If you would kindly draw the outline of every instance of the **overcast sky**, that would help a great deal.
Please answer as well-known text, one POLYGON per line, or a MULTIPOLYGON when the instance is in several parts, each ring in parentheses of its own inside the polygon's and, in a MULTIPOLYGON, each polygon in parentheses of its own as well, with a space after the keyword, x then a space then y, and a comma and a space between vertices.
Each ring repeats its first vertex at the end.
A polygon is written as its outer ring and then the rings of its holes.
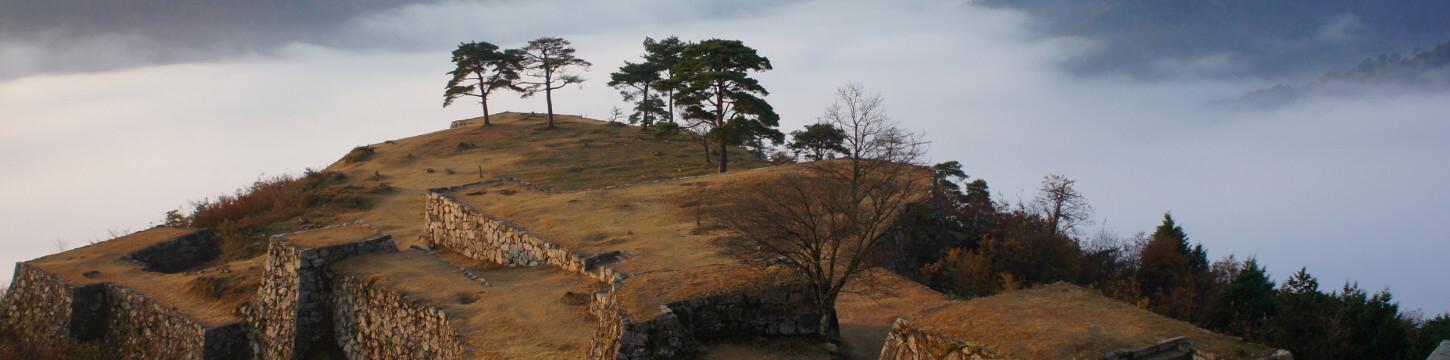
MULTIPOLYGON (((0 38, 0 120, 0 189, 2 262, 23 261, 106 238, 112 233, 142 230, 189 202, 232 191, 266 174, 294 173, 331 164, 351 147, 445 129, 451 120, 479 116, 477 106, 466 103, 440 109, 451 47, 463 41, 487 41, 511 48, 543 35, 571 39, 580 57, 595 63, 584 86, 556 92, 556 112, 602 118, 621 101, 605 79, 626 60, 637 62, 644 36, 739 39, 771 59, 775 69, 758 75, 787 132, 815 121, 839 86, 854 81, 885 97, 887 112, 906 127, 927 133, 932 163, 956 159, 972 177, 986 179, 1003 201, 1029 200, 1043 175, 1062 174, 1074 179, 1108 229, 1125 235, 1153 229, 1170 210, 1192 239, 1210 249, 1211 258, 1256 256, 1278 280, 1306 265, 1328 291, 1350 280, 1372 291, 1388 287, 1404 306, 1431 314, 1450 311, 1450 278, 1445 277, 1450 244, 1441 228, 1450 222, 1450 188, 1442 184, 1450 172, 1450 102, 1446 94, 1388 90, 1343 97, 1311 98, 1274 110, 1228 110, 1203 104, 1274 84, 1254 78, 1203 77, 1226 65, 1213 59, 1161 59, 1156 62, 1182 74, 1151 80, 1109 75, 1077 76, 1063 69, 1100 48, 1093 39, 1053 37, 1033 32, 1035 20, 1024 13, 975 7, 964 1, 821 1, 736 5, 652 0, 611 2, 450 2, 411 5, 357 17, 322 41, 180 64, 150 65, 148 40, 129 33, 51 43, 0 38), (46 75, 36 63, 125 61, 120 70, 46 75)), ((543 100, 501 94, 490 108, 511 111, 544 111, 543 100)))

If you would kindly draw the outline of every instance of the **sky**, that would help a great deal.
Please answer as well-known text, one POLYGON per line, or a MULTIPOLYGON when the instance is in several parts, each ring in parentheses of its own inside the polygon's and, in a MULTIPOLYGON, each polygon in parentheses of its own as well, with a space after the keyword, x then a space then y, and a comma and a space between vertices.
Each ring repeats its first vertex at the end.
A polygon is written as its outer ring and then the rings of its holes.
MULTIPOLYGON (((931 141, 928 162, 959 161, 970 176, 987 180, 998 201, 1029 201, 1045 174, 1071 177, 1095 209, 1095 225, 1123 235, 1152 230, 1167 211, 1212 258, 1255 256, 1278 281, 1304 266, 1330 291, 1351 280, 1372 291, 1389 288, 1403 307, 1430 315, 1450 311, 1450 277, 1445 277, 1450 241, 1440 228, 1450 222, 1450 188, 1441 184, 1450 172, 1450 95, 1400 88, 1308 97, 1275 109, 1238 109, 1206 105, 1275 83, 1249 75, 1225 76, 1223 55, 1154 61, 1170 74, 1149 79, 1121 74, 1076 75, 1069 66, 1104 49, 1095 39, 1041 34, 1038 19, 1018 11, 978 7, 971 2, 926 0, 899 1, 693 2, 634 0, 606 2, 541 1, 442 1, 363 13, 315 41, 159 63, 155 42, 136 34, 101 34, 63 40, 0 38, 0 165, 0 212, 0 262, 18 262, 150 227, 168 210, 188 208, 190 202, 234 191, 261 177, 326 167, 353 147, 442 130, 453 120, 480 116, 478 106, 465 102, 441 108, 450 50, 463 41, 486 41, 512 48, 544 35, 570 39, 580 57, 595 63, 583 85, 555 92, 555 112, 603 118, 613 106, 626 107, 606 80, 625 61, 639 61, 643 37, 678 36, 686 40, 739 39, 770 59, 775 69, 757 75, 788 132, 815 122, 840 86, 856 82, 884 97, 887 115, 931 141), (46 66, 71 62, 109 63, 113 66, 46 66), (55 68, 103 70, 50 72, 55 68)), ((543 98, 522 99, 507 93, 491 98, 491 110, 544 111, 543 98)), ((164 49, 171 53, 203 52, 207 49, 164 49)), ((0 279, 11 279, 10 267, 3 267, 0 279)))

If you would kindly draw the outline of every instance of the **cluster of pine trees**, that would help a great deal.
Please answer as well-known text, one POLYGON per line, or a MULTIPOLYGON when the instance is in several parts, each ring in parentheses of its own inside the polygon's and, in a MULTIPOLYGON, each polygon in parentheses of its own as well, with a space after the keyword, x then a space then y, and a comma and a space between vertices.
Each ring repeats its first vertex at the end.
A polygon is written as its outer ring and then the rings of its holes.
MULTIPOLYGON (((701 144, 708 162, 711 146, 718 146, 719 172, 727 172, 728 166, 726 147, 782 141, 785 135, 774 129, 779 126, 779 117, 763 98, 769 92, 748 74, 772 69, 769 60, 738 40, 709 39, 697 42, 687 42, 672 36, 659 41, 647 37, 644 42, 644 61, 637 63, 628 62, 612 75, 608 85, 619 90, 624 100, 636 103, 627 118, 645 130, 658 123, 657 133, 661 135, 678 133, 688 135, 701 144), (681 110, 681 122, 675 119, 676 109, 681 110)), ((578 68, 588 69, 592 64, 575 56, 575 51, 570 42, 561 38, 542 37, 519 49, 504 49, 487 42, 462 43, 453 53, 454 70, 447 73, 453 77, 445 86, 444 108, 463 96, 478 97, 484 112, 484 125, 490 125, 487 98, 499 90, 516 91, 526 98, 541 92, 545 94, 550 129, 554 127, 552 90, 587 80, 571 70, 578 68)), ((624 111, 615 109, 616 117, 624 111)))
POLYGON ((1102 230, 1088 234, 1081 226, 1092 212, 1070 178, 1047 176, 1035 201, 1010 205, 992 200, 984 179, 958 185, 966 176, 955 161, 935 166, 937 199, 914 210, 909 239, 883 255, 900 271, 913 275, 931 287, 960 298, 972 298, 1042 284, 1066 282, 1096 289, 1108 296, 1215 331, 1289 350, 1301 359, 1424 359, 1441 340, 1450 339, 1450 315, 1442 314, 1426 319, 1417 313, 1402 311, 1388 290, 1370 293, 1351 282, 1338 289, 1321 289, 1318 281, 1303 268, 1279 285, 1253 257, 1241 262, 1232 256, 1210 263, 1203 245, 1190 243, 1188 233, 1168 213, 1153 233, 1124 237, 1102 230))

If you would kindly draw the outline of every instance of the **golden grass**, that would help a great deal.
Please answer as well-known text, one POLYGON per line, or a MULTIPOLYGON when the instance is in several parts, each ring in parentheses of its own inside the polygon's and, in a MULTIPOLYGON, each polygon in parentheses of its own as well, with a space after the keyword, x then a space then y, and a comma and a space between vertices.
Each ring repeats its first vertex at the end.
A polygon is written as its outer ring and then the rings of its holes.
POLYGON ((616 294, 626 316, 634 321, 645 321, 660 313, 660 306, 680 300, 781 286, 787 283, 786 276, 772 269, 763 269, 737 264, 725 264, 643 274, 626 280, 616 294))
POLYGON ((445 253, 448 263, 418 249, 400 252, 362 255, 345 260, 333 266, 334 270, 360 275, 370 281, 377 281, 380 286, 403 294, 423 305, 442 309, 468 348, 473 350, 475 359, 558 359, 581 358, 586 355, 596 324, 583 305, 568 305, 562 301, 566 292, 591 293, 601 286, 591 279, 547 267, 515 268, 498 267, 445 253), (467 279, 450 262, 462 264, 475 274, 488 280, 494 286, 485 286, 467 279))
POLYGON ((195 288, 197 279, 208 278, 224 289, 254 288, 260 278, 262 258, 234 262, 202 272, 187 274, 167 274, 144 271, 141 264, 120 259, 125 255, 161 242, 192 234, 195 230, 170 228, 153 228, 115 239, 32 260, 28 263, 44 271, 57 275, 73 287, 108 282, 140 292, 161 304, 176 309, 193 320, 206 326, 216 326, 242 320, 237 308, 255 295, 215 297, 201 291, 185 291, 190 288, 195 288))
POLYGON ((857 280, 849 283, 836 304, 843 339, 848 345, 851 359, 874 359, 878 357, 888 333, 892 322, 896 317, 914 313, 926 308, 948 304, 952 301, 946 296, 888 270, 876 268, 870 271, 857 280))
POLYGON ((363 225, 349 224, 305 231, 285 235, 284 239, 293 244, 308 247, 318 248, 379 238, 382 234, 373 229, 363 225))
MULTIPOLYGON (((570 116, 556 116, 557 129, 545 130, 543 117, 508 112, 493 117, 493 127, 470 121, 457 128, 370 145, 374 153, 333 164, 322 172, 342 172, 346 178, 334 186, 370 187, 387 182, 395 191, 373 194, 374 206, 365 210, 328 209, 308 212, 307 217, 324 224, 362 220, 391 235, 401 248, 421 244, 425 190, 509 176, 557 190, 579 190, 689 176, 711 175, 621 188, 557 194, 538 192, 506 182, 474 188, 451 195, 493 217, 521 226, 533 234, 587 254, 624 250, 628 261, 615 266, 620 271, 643 274, 625 282, 628 311, 640 315, 671 301, 777 283, 780 278, 738 264, 720 255, 715 244, 727 237, 723 232, 696 224, 696 213, 795 166, 746 171, 766 164, 741 150, 731 149, 731 173, 714 175, 717 165, 704 162, 699 145, 681 137, 658 139, 630 127, 570 116)), ((583 357, 597 323, 575 299, 604 287, 596 281, 549 267, 509 268, 469 259, 440 249, 439 255, 494 283, 491 288, 467 280, 452 267, 418 251, 362 255, 335 265, 334 269, 363 275, 426 305, 442 308, 478 358, 542 359, 583 357)), ((138 290, 209 325, 240 320, 233 309, 255 296, 246 292, 259 280, 264 258, 206 264, 215 270, 190 275, 145 273, 133 264, 116 264, 112 260, 157 238, 175 236, 158 232, 35 260, 45 269, 82 283, 110 281, 138 290), (79 275, 89 270, 101 271, 88 278, 79 275)), ((875 344, 851 348, 874 359, 892 317, 943 301, 940 294, 912 285, 885 292, 876 289, 844 294, 838 305, 846 340, 875 344)), ((709 356, 787 358, 814 358, 815 351, 779 353, 781 341, 721 343, 709 356)), ((373 230, 360 226, 345 226, 326 231, 292 234, 287 240, 302 246, 323 246, 370 238, 373 230)), ((297 224, 285 221, 276 228, 295 229, 297 224)))
POLYGON ((745 359, 768 360, 787 360, 832 359, 830 353, 819 339, 811 337, 775 337, 771 338, 735 339, 706 343, 707 350, 698 356, 697 360, 724 360, 745 359))
POLYGON ((545 193, 511 182, 500 182, 464 188, 449 194, 453 199, 468 205, 492 218, 504 220, 536 236, 562 245, 574 251, 595 254, 618 250, 627 251, 629 260, 615 266, 615 270, 632 273, 676 269, 733 262, 720 254, 715 244, 727 236, 723 231, 710 230, 707 223, 696 224, 696 204, 717 195, 724 188, 746 191, 748 183, 772 176, 784 168, 769 168, 683 179, 605 190, 592 190, 569 193, 545 193))
MULTIPOLYGON (((422 244, 416 240, 422 231, 423 194, 426 189, 460 185, 484 180, 510 176, 557 190, 571 190, 637 183, 652 180, 714 173, 716 165, 704 163, 700 145, 680 136, 658 139, 632 126, 610 125, 606 122, 565 115, 556 115, 556 129, 546 130, 544 116, 518 113, 500 113, 492 116, 492 126, 482 126, 478 118, 461 126, 427 134, 370 145, 375 153, 367 160, 351 163, 339 161, 323 171, 345 173, 348 184, 361 185, 383 181, 390 183, 396 191, 379 195, 370 210, 334 215, 338 222, 362 220, 393 236, 401 248, 422 244), (453 170, 454 174, 446 174, 445 169, 453 170)), ((731 171, 762 167, 765 162, 739 149, 731 149, 731 171)))
POLYGON ((1062 359, 1099 358, 1108 351, 1143 349, 1162 339, 1178 336, 1187 336, 1196 349, 1226 358, 1234 358, 1232 347, 1241 346, 1246 352, 1245 358, 1256 358, 1272 354, 1271 349, 1207 331, 1184 322, 1161 316, 1073 285, 1052 285, 1044 287, 1007 293, 973 300, 919 313, 909 318, 919 330, 969 342, 1012 358, 1035 359, 1062 359))

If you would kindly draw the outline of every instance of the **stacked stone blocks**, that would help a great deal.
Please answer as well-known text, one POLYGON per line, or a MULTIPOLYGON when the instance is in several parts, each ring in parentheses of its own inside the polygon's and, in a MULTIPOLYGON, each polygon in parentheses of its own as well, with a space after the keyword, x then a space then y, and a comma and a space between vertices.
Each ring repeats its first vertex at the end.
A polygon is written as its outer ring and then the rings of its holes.
POLYGON ((358 276, 338 273, 333 276, 331 296, 334 305, 332 309, 333 330, 337 335, 338 344, 349 359, 439 359, 443 360, 464 359, 466 353, 459 341, 459 336, 451 326, 445 313, 438 309, 417 304, 401 294, 380 287, 358 276))
POLYGON ((220 246, 209 230, 199 229, 194 233, 159 243, 123 256, 123 259, 139 262, 144 266, 144 270, 165 273, 176 273, 214 259, 221 254, 220 246))
MULTIPOLYGON (((110 282, 75 286, 57 276, 28 263, 18 263, 12 285, 0 311, 0 326, 7 326, 23 337, 22 342, 45 350, 69 341, 99 341, 111 348, 123 350, 122 357, 129 359, 241 359, 247 356, 243 333, 247 329, 240 322, 209 327, 188 317, 178 310, 156 302, 131 289, 110 282)), ((179 241, 175 239, 136 252, 155 250, 159 246, 174 246, 185 243, 194 248, 201 248, 216 240, 206 232, 197 232, 179 241)), ((197 257, 168 260, 172 263, 196 261, 197 257)), ((121 259, 147 258, 131 253, 121 259)))
POLYGON ((690 356, 698 353, 704 349, 703 341, 741 336, 762 335, 809 335, 814 333, 820 317, 808 300, 806 289, 802 284, 775 288, 723 293, 681 300, 661 305, 658 314, 638 322, 632 321, 621 308, 616 293, 618 286, 594 293, 589 310, 600 320, 589 354, 589 359, 669 359, 690 356))
POLYGON ((332 298, 328 288, 327 265, 354 255, 364 253, 398 251, 389 234, 380 234, 370 239, 323 247, 310 247, 293 244, 287 240, 288 234, 274 236, 270 241, 267 261, 258 295, 248 314, 255 330, 251 332, 252 351, 261 359, 289 359, 300 358, 315 346, 334 339, 330 308, 332 298))
POLYGON ((449 248, 471 258, 499 263, 509 266, 528 266, 551 265, 568 271, 585 275, 605 283, 613 283, 624 276, 604 265, 618 257, 618 252, 593 255, 578 253, 556 243, 541 239, 504 222, 492 219, 472 208, 453 200, 443 193, 478 184, 471 184, 453 188, 431 189, 427 194, 425 213, 427 221, 423 236, 430 244, 449 248))

